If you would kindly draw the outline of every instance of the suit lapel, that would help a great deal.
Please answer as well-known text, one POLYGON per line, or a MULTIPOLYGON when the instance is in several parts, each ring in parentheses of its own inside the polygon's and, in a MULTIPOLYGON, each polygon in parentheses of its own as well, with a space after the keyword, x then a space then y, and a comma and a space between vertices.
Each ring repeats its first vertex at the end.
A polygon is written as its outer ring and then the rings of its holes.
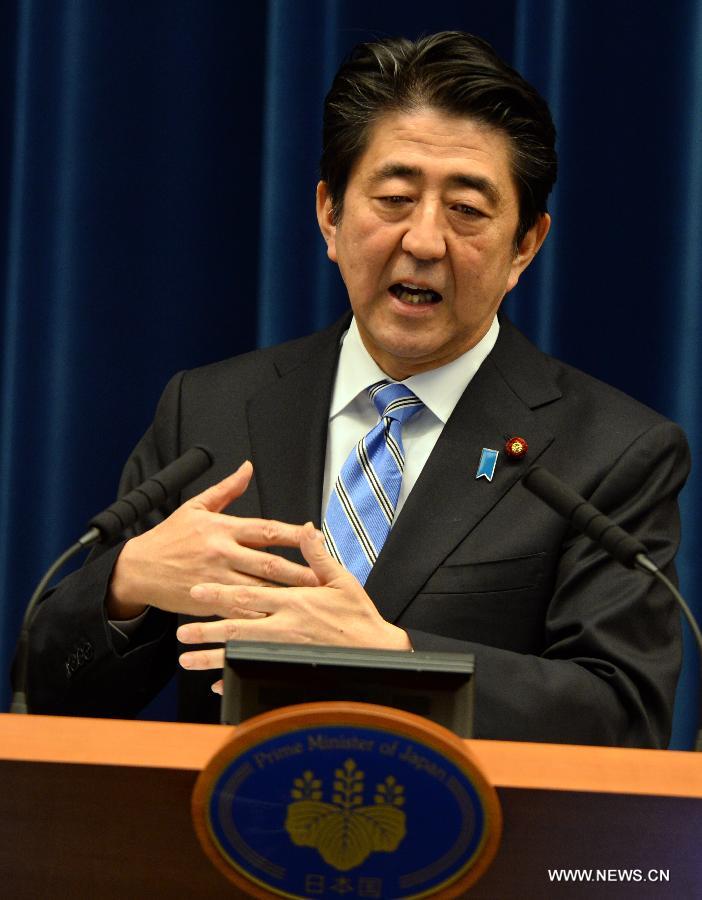
POLYGON ((552 441, 552 435, 540 425, 533 409, 561 396, 546 371, 546 358, 504 319, 497 344, 470 384, 457 405, 395 524, 366 584, 366 589, 386 619, 395 621, 433 573, 456 547, 514 485, 552 441), (475 479, 482 448, 500 450, 493 480, 475 479), (528 457, 520 462, 510 460, 503 451, 506 440, 514 435, 522 435, 529 443, 528 457))
MULTIPOLYGON (((255 477, 261 504, 261 516, 296 524, 312 520, 319 527, 328 422, 328 415, 341 335, 348 326, 349 316, 319 335, 301 361, 299 347, 294 344, 281 347, 275 363, 277 378, 273 383, 250 399, 247 410, 252 450, 255 461, 255 477)), ((282 551, 285 555, 299 559, 299 554, 282 551)))
MULTIPOLYGON (((551 442, 553 436, 540 425, 534 410, 561 397, 551 378, 545 357, 504 318, 498 341, 457 405, 394 526, 365 586, 384 618, 394 622, 448 555, 508 492, 551 442), (475 478, 482 447, 500 450, 493 482, 475 478), (518 434, 528 439, 529 451, 526 461, 512 463, 503 452, 506 439, 518 434)), ((319 522, 321 506, 329 410, 340 339, 350 320, 348 315, 301 351, 298 342, 281 347, 276 359, 273 383, 250 399, 247 410, 252 451, 262 516, 292 523, 319 522)), ((282 548, 279 553, 300 560, 299 553, 282 548)))

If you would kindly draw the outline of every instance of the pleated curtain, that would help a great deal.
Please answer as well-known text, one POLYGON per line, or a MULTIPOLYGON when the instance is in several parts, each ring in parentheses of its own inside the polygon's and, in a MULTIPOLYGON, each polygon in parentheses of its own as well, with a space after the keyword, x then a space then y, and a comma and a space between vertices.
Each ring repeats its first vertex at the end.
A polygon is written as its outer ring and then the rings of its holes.
MULTIPOLYGON (((307 333, 332 321, 347 306, 343 287, 318 235, 314 207, 323 99, 337 65, 354 44, 373 37, 457 28, 480 34, 537 85, 551 104, 559 133, 560 177, 551 204, 554 226, 541 255, 506 304, 511 317, 543 349, 611 383, 684 425, 694 451, 700 445, 702 358, 702 5, 696 0, 663 3, 622 0, 437 0, 429 5, 413 0, 276 0, 247 4, 210 0, 5 0, 0 11, 0 544, 0 709, 9 700, 8 673, 23 607, 48 563, 81 533, 89 516, 112 500, 123 461, 149 422, 159 393, 172 372, 307 333)), ((682 500, 684 539, 679 566, 682 589, 699 614, 702 610, 701 530, 702 479, 696 465, 682 500)), ((690 747, 699 703, 699 667, 688 636, 672 747, 690 747)), ((168 718, 174 708, 166 696, 148 714, 168 718)))

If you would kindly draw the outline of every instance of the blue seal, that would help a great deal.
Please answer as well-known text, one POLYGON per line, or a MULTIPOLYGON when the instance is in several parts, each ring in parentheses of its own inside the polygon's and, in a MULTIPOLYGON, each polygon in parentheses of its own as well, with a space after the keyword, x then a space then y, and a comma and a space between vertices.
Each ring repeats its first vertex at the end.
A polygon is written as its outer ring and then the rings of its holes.
POLYGON ((221 857, 236 871, 265 890, 260 896, 309 897, 415 898, 432 896, 464 877, 484 850, 489 830, 485 791, 464 766, 416 736, 399 734, 397 730, 321 723, 292 729, 252 743, 222 766, 211 782, 205 809, 206 828, 221 857))

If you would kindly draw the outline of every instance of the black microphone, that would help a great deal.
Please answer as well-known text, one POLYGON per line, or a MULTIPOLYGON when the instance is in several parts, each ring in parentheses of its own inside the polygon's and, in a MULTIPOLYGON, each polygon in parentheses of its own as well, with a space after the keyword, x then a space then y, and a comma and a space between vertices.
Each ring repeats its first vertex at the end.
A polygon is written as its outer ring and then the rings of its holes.
POLYGON ((159 472, 116 501, 89 521, 89 525, 98 530, 101 534, 94 541, 105 541, 114 539, 130 526, 154 509, 164 504, 169 497, 177 493, 189 483, 209 469, 212 464, 212 456, 208 450, 199 445, 191 448, 159 472))
MULTIPOLYGON (((690 608, 678 590, 650 558, 644 545, 630 535, 571 488, 542 466, 532 466, 522 478, 522 484, 554 510, 570 522, 574 528, 589 537, 627 567, 640 569, 659 580, 672 594, 687 620, 697 644, 702 665, 702 633, 690 608)), ((702 727, 699 728, 695 750, 702 751, 702 727)))
POLYGON ((28 713, 26 692, 29 639, 29 634, 35 610, 48 584, 58 570, 79 551, 96 543, 114 539, 145 515, 161 505, 210 468, 213 460, 211 453, 200 445, 191 448, 163 469, 90 520, 90 528, 51 565, 35 589, 23 617, 14 671, 13 696, 10 713, 28 713))
POLYGON ((523 485, 570 522, 575 529, 585 534, 600 545, 625 566, 632 568, 637 567, 637 555, 647 553, 645 546, 630 535, 571 488, 542 466, 533 466, 522 479, 523 485))

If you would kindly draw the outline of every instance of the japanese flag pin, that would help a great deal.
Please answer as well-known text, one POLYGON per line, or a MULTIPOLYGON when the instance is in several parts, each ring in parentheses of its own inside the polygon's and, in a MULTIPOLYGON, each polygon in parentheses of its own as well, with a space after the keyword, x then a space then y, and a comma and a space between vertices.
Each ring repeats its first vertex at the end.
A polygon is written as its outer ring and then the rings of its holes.
POLYGON ((497 459, 499 451, 487 448, 483 448, 481 454, 476 476, 476 480, 484 477, 487 481, 491 482, 493 478, 497 459))
POLYGON ((505 448, 505 453, 511 460, 516 461, 520 460, 525 457, 528 451, 528 444, 525 438, 518 436, 513 436, 506 441, 505 448))

